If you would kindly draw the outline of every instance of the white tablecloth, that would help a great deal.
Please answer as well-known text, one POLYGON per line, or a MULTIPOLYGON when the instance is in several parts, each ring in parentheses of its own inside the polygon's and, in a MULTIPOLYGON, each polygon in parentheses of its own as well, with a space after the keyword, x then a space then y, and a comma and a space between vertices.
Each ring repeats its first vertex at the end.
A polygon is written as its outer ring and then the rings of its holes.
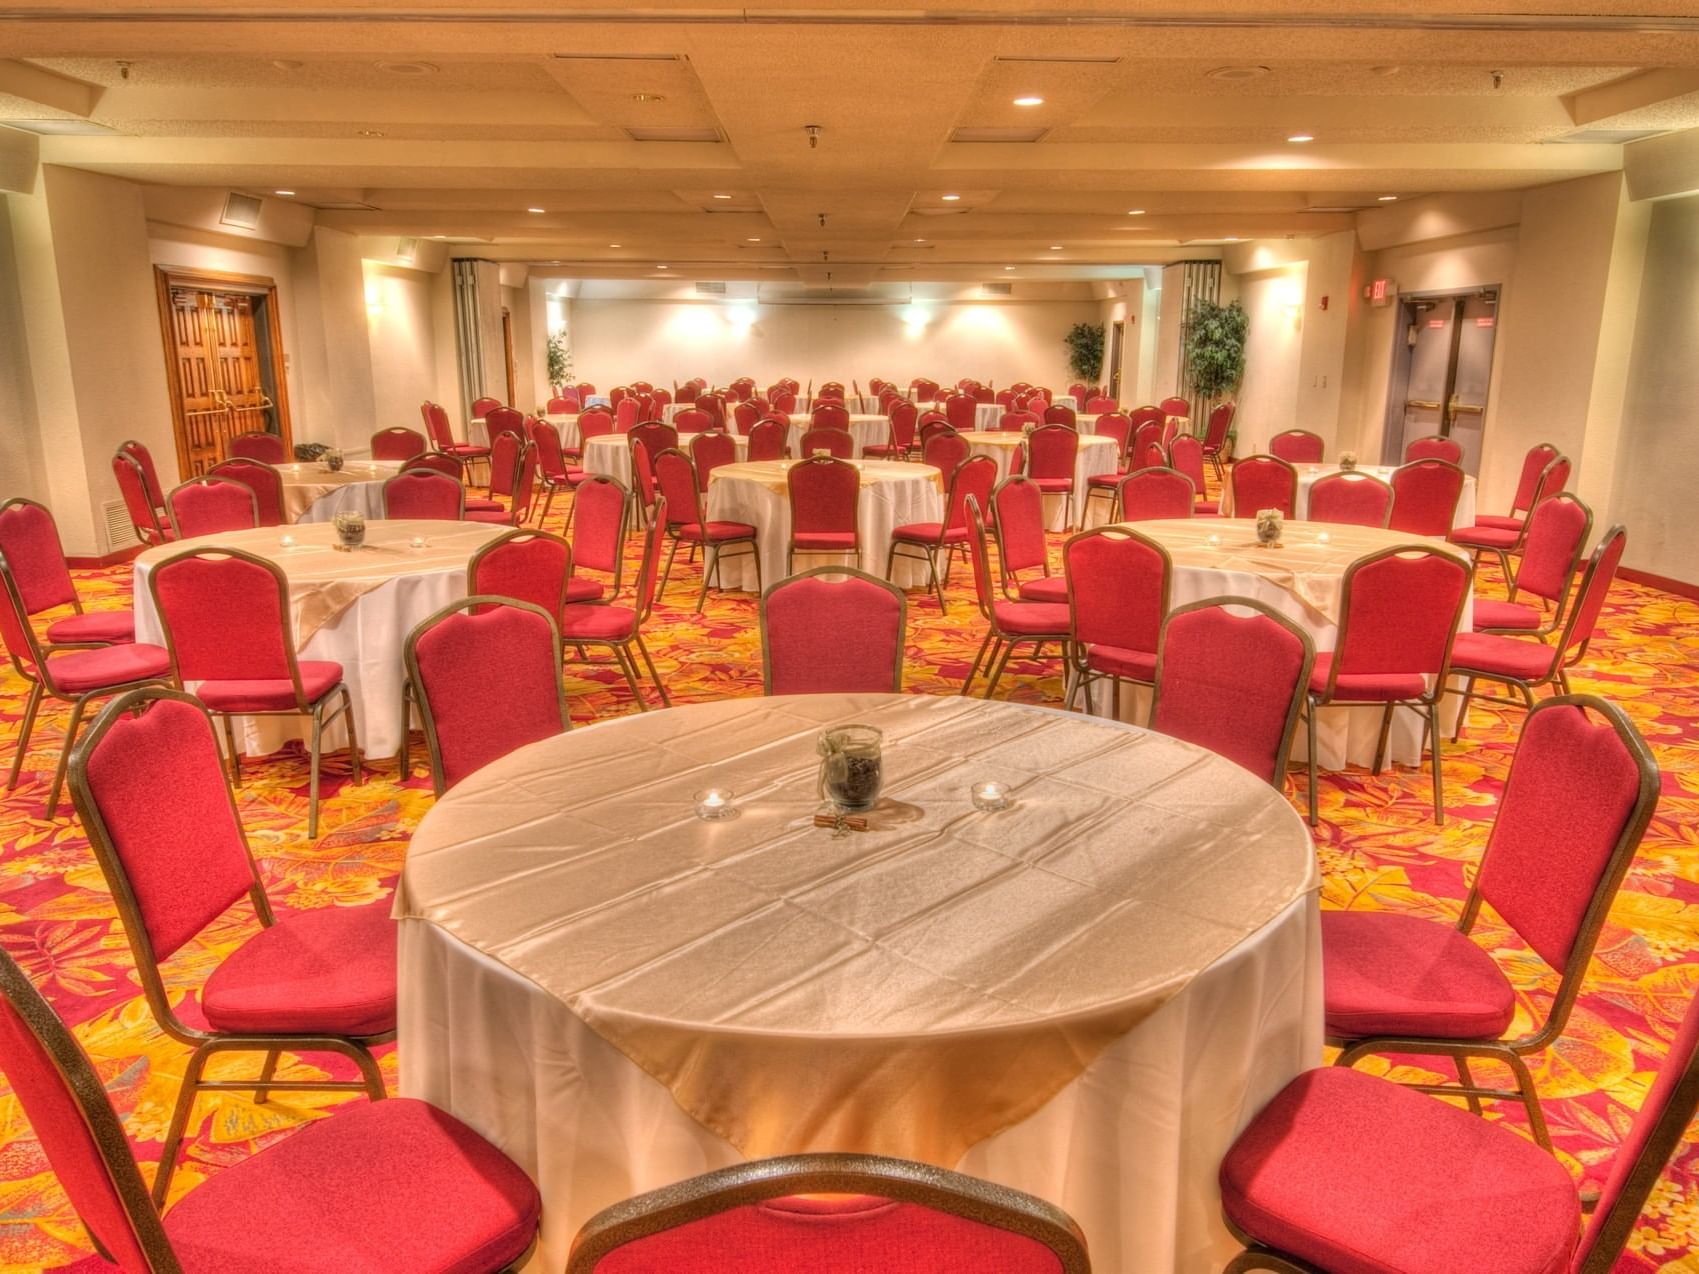
MULTIPOLYGON (((632 471, 629 438, 627 434, 600 435, 590 439, 583 452, 583 466, 588 473, 612 477, 629 487, 633 487, 634 477, 632 471)), ((743 460, 747 456, 748 438, 733 434, 732 437, 738 460, 743 460)), ((690 455, 690 439, 698 435, 681 435, 680 450, 690 455)))
MULTIPOLYGON (((854 456, 861 456, 868 445, 884 446, 889 442, 890 428, 888 419, 883 414, 850 414, 848 430, 854 441, 854 456)), ((812 427, 812 417, 806 413, 792 413, 789 418, 792 425, 791 442, 792 456, 802 458, 799 451, 801 436, 812 427)))
MULTIPOLYGON (((1080 524, 1089 477, 1115 471, 1116 447, 1113 439, 1080 435, 1074 472, 1073 525, 1080 524)), ((963 435, 970 445, 970 455, 986 455, 997 461, 999 482, 1008 475, 1015 449, 1025 441, 1023 434, 1010 431, 974 431, 963 435)), ((1056 533, 1069 529, 1067 500, 1062 494, 1044 496, 1044 513, 1047 529, 1056 533)), ((1105 511, 1108 507, 1100 499, 1097 504, 1105 511)))
POLYGON ((290 520, 302 523, 330 522, 339 512, 361 512, 369 521, 384 518, 383 484, 401 470, 400 462, 376 461, 347 461, 341 471, 332 474, 316 463, 295 463, 275 466, 282 479, 284 510, 290 520))
MULTIPOLYGON (((1307 465, 1296 465, 1298 482, 1295 510, 1297 518, 1308 518, 1309 493, 1314 484, 1322 478, 1342 472, 1338 464, 1307 465)), ((1474 476, 1466 474, 1453 519, 1453 529, 1473 525, 1476 519, 1476 498, 1477 484, 1474 476)), ((1376 478, 1389 483, 1396 466, 1376 466, 1358 464, 1356 471, 1376 478)), ((1229 503, 1223 510, 1230 513, 1230 488, 1223 496, 1229 503)))

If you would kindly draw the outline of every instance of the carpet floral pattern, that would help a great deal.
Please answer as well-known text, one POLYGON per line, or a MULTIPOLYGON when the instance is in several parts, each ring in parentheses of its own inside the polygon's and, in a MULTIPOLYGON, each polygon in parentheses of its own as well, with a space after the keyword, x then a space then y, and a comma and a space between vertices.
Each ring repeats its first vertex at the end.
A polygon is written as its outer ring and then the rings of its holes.
MULTIPOLYGON (((1699 606, 1620 582, 1575 688, 1620 702, 1650 742, 1664 773, 1663 800, 1602 937, 1582 998, 1562 1041, 1532 1063, 1561 1159, 1578 1179, 1600 1181, 1699 982, 1699 606)), ((75 1028, 124 1120, 146 1173, 151 1173, 188 1052, 155 1030, 101 874, 74 817, 44 818, 44 803, 65 719, 62 708, 43 715, 19 790, 0 800, 0 939, 75 1028)), ((1484 706, 1473 711, 1463 741, 1446 754, 1448 820, 1437 830, 1428 818, 1428 781, 1410 770, 1324 776, 1318 850, 1325 876, 1323 906, 1396 910, 1453 920, 1484 844, 1522 714, 1484 706)), ((359 904, 387 897, 404 859, 408 836, 433 800, 422 763, 402 782, 393 758, 380 758, 363 786, 349 784, 344 757, 331 758, 321 837, 306 839, 307 771, 304 752, 295 748, 245 766, 239 806, 276 907, 311 908, 359 904)), ((681 565, 648 630, 651 647, 676 703, 761 693, 759 637, 751 595, 712 593, 704 614, 691 613, 700 575, 681 565)), ((90 1247, 17 1103, 0 1082, 0 1274, 55 1268, 86 1256, 90 1247)), ((203 1096, 174 1196, 346 1098, 341 1094, 278 1094, 264 1107, 230 1093, 203 1096)), ((1699 1272, 1699 1158, 1690 1142, 1658 1187, 1617 1269, 1634 1274, 1699 1272)), ((951 694, 959 689, 984 629, 958 566, 945 615, 917 589, 910 597, 906 686, 912 692, 951 694)), ((635 710, 614 667, 572 664, 565 681, 575 723, 635 710)), ((194 987, 253 924, 240 907, 174 958, 170 974, 176 986, 194 987)), ((1491 918, 1476 931, 1514 978, 1525 1012, 1554 986, 1556 977, 1491 918)), ((1057 662, 1016 661, 998 695, 1060 706, 1061 680, 1057 662)), ((98 608, 129 605, 130 568, 78 572, 84 600, 98 608)), ((8 762, 25 700, 24 682, 8 669, 0 678, 0 733, 8 762)), ((340 1062, 313 1057, 286 1059, 284 1072, 308 1076, 340 1062)), ((230 1074, 249 1074, 257 1058, 224 1058, 230 1074)), ((1503 595, 1490 569, 1478 583, 1485 595, 1503 595)), ((1502 1105, 1493 1115, 1521 1127, 1520 1109, 1502 1105)), ((394 1087, 395 1050, 385 1049, 381 1064, 394 1087)), ((1302 778, 1287 791, 1301 801, 1302 778)))

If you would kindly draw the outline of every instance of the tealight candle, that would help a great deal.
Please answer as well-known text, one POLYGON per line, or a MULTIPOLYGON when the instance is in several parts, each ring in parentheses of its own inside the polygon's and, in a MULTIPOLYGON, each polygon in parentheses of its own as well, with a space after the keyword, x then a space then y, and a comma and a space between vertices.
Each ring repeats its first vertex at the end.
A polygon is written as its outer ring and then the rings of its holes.
POLYGON ((733 802, 733 793, 729 790, 717 788, 710 788, 694 794, 695 810, 696 816, 705 821, 715 821, 737 817, 737 810, 733 802))
POLYGON ((1212 533, 1207 536, 1206 543, 1211 546, 1218 546, 1220 542, 1220 538, 1218 534, 1212 533))
POLYGON ((415 550, 424 549, 427 545, 427 540, 422 536, 415 535, 409 539, 409 547, 415 550))
POLYGON ((975 784, 971 791, 972 803, 976 809, 987 812, 995 812, 1007 809, 1012 802, 1007 785, 996 780, 987 780, 975 784))
POLYGON ((1330 543, 1330 534, 1326 531, 1320 531, 1317 536, 1317 543, 1324 544, 1330 543))
POLYGON ((290 534, 284 534, 279 537, 279 546, 285 548, 290 548, 296 545, 296 540, 294 536, 290 534))

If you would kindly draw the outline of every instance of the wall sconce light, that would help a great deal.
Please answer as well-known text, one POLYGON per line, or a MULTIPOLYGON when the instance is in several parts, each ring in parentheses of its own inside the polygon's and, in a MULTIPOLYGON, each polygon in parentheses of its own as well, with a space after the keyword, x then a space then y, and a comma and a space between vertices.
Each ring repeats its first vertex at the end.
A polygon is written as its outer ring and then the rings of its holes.
POLYGON ((367 283, 365 290, 366 307, 369 317, 375 317, 382 313, 384 306, 377 285, 373 283, 367 283))
POLYGON ((757 317, 755 306, 746 304, 739 304, 731 307, 728 312, 728 319, 733 328, 742 331, 746 331, 752 327, 757 317))

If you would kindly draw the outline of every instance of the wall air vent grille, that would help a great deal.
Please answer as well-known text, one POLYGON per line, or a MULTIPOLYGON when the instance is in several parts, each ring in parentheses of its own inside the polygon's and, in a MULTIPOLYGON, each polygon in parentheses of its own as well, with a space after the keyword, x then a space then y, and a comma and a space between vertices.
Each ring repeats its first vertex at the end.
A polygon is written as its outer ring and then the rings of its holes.
POLYGON ((263 201, 256 197, 231 191, 228 196, 220 217, 221 224, 244 229, 255 229, 259 223, 263 201))
POLYGON ((724 295, 727 289, 724 281, 697 281, 694 286, 696 293, 707 295, 724 295))
POLYGON ((106 552, 111 553, 140 544, 124 502, 119 500, 102 503, 101 509, 104 527, 106 552))
POLYGON ((984 294, 990 296, 1012 296, 1013 285, 1006 282, 988 282, 982 285, 984 294))

